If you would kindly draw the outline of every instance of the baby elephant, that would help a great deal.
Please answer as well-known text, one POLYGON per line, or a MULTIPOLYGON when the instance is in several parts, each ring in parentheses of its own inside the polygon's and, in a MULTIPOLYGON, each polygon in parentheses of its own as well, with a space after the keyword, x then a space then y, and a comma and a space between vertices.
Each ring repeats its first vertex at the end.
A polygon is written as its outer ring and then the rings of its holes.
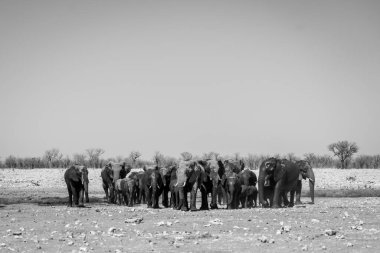
POLYGON ((73 199, 74 197, 74 204, 79 207, 84 207, 84 196, 85 194, 85 199, 87 203, 89 202, 88 191, 88 186, 89 182, 88 177, 88 171, 86 167, 84 166, 76 165, 72 165, 74 166, 71 166, 66 170, 64 174, 64 178, 66 183, 69 195, 69 201, 68 206, 72 208, 73 199))
POLYGON ((127 177, 123 179, 119 179, 115 182, 116 200, 119 205, 124 204, 129 206, 133 206, 134 202, 133 195, 134 197, 136 186, 136 181, 132 178, 127 177))

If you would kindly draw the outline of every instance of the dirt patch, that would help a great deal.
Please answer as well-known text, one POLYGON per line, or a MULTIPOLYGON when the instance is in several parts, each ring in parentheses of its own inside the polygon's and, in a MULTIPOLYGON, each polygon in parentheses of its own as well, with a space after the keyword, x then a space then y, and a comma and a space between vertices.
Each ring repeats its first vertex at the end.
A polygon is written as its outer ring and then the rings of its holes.
POLYGON ((318 196, 337 194, 344 196, 361 193, 378 196, 379 191, 380 173, 376 170, 315 170, 317 180, 315 205, 306 205, 285 209, 264 209, 260 208, 250 209, 226 210, 224 205, 219 210, 191 212, 183 212, 170 209, 147 209, 145 205, 139 205, 132 208, 105 204, 99 169, 90 169, 90 203, 84 208, 67 208, 67 191, 63 179, 64 169, 39 169, 35 170, 0 170, 0 252, 146 252, 150 251, 165 252, 250 252, 254 251, 265 252, 282 251, 286 252, 313 251, 342 252, 377 252, 380 248, 380 198, 318 198, 318 196))
POLYGON ((179 251, 184 252, 250 252, 258 250, 263 253, 282 250, 286 252, 301 251, 376 252, 380 247, 380 198, 347 198, 341 199, 323 198, 317 200, 317 204, 285 209, 265 209, 259 208, 251 209, 229 210, 222 209, 209 211, 183 212, 170 209, 148 209, 142 205, 130 208, 122 206, 109 205, 105 203, 91 203, 85 208, 69 208, 58 203, 54 205, 22 204, 3 205, 0 209, 0 251, 51 252, 146 252, 150 251, 165 252, 179 251))

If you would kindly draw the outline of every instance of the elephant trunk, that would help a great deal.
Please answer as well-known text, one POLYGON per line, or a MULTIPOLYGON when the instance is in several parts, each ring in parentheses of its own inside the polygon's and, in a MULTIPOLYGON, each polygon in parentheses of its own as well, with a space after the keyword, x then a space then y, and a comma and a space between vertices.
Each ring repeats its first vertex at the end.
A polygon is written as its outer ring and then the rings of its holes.
POLYGON ((158 199, 157 196, 157 191, 159 190, 158 188, 157 179, 155 173, 152 173, 151 183, 152 191, 152 207, 154 208, 158 208, 158 203, 156 203, 156 199, 158 199))
POLYGON ((266 201, 264 199, 264 192, 265 180, 265 176, 263 172, 260 172, 258 182, 259 198, 259 203, 264 206, 266 205, 266 201))
POLYGON ((85 181, 84 183, 84 187, 85 201, 87 204, 89 202, 88 189, 88 181, 85 181))
POLYGON ((313 172, 311 168, 309 174, 309 187, 310 191, 311 203, 314 203, 314 195, 315 181, 315 177, 313 172))
POLYGON ((227 205, 230 206, 231 206, 233 202, 233 198, 235 193, 235 189, 234 184, 233 182, 228 182, 228 198, 227 205))

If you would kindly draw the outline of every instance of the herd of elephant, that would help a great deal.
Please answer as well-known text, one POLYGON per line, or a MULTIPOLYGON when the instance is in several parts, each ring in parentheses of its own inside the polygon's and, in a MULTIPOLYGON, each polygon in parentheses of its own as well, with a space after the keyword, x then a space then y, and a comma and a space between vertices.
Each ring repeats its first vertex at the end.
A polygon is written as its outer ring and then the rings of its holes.
MULTIPOLYGON (((132 206, 136 204, 146 203, 148 208, 159 208, 159 197, 162 196, 162 206, 184 211, 193 211, 198 210, 196 206, 196 199, 198 188, 201 194, 201 203, 200 210, 217 209, 223 199, 228 209, 257 207, 257 193, 259 197, 259 204, 263 207, 290 207, 301 203, 302 179, 309 180, 311 203, 314 203, 314 191, 315 177, 310 163, 303 160, 294 162, 284 159, 272 158, 264 160, 260 166, 258 179, 254 172, 246 168, 243 161, 210 159, 206 160, 181 160, 178 164, 168 167, 153 166, 148 168, 144 167, 142 171, 131 171, 131 168, 124 163, 109 162, 101 171, 102 182, 107 201, 115 204, 132 206), (211 193, 211 203, 208 205, 208 197, 211 193), (188 193, 190 193, 190 209, 188 202, 188 193), (296 194, 296 202, 294 203, 294 194, 296 194), (290 200, 287 199, 290 191, 290 200)), ((89 202, 88 193, 88 169, 84 166, 74 165, 66 170, 64 177, 69 195, 69 206, 73 205, 73 198, 75 206, 84 206, 84 201, 89 202)))

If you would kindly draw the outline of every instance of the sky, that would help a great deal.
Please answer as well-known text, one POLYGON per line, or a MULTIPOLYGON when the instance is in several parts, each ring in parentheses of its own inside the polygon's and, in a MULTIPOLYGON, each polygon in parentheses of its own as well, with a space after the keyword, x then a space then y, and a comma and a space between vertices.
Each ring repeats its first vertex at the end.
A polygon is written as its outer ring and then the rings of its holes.
POLYGON ((143 159, 151 159, 155 151, 176 157, 185 151, 200 155, 212 151, 222 154, 280 154, 293 153, 301 157, 304 153, 329 154, 327 147, 332 142, 343 140, 358 143, 360 154, 380 154, 380 1, 337 0, 333 1, 292 0, 286 1, 56 1, 3 0, 0 4, 0 160, 11 155, 22 157, 42 156, 47 149, 58 148, 65 156, 83 152, 89 148, 101 148, 105 150, 104 157, 127 156, 133 150, 141 151, 143 159))

